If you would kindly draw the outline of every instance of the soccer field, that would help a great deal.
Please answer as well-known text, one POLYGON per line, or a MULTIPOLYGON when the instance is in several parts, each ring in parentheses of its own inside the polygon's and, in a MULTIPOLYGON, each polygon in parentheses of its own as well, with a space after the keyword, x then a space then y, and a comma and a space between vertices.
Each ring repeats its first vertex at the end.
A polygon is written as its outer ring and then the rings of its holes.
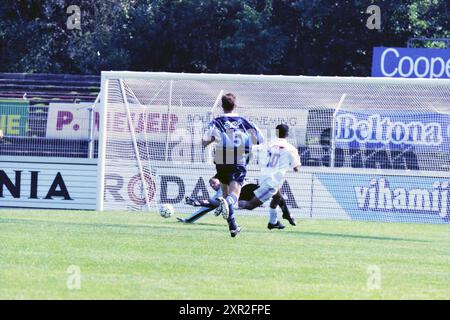
POLYGON ((208 217, 194 225, 184 225, 176 222, 174 218, 164 219, 156 214, 130 213, 104 213, 73 211, 46 211, 2 210, 0 214, 0 299, 273 299, 448 299, 450 295, 450 228, 444 225, 391 224, 359 222, 307 220, 281 231, 266 229, 266 219, 257 217, 238 217, 244 231, 235 239, 230 238, 224 220, 220 217, 208 217), (69 290, 67 284, 69 266, 78 266, 81 272, 81 288, 69 290), (371 281, 368 271, 378 269, 381 278, 379 283, 371 281))

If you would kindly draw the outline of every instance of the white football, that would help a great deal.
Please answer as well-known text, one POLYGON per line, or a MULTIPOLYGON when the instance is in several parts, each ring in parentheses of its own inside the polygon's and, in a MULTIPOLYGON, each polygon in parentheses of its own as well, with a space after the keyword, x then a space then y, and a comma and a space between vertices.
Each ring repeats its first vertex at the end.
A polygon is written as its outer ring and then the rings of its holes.
POLYGON ((162 217, 167 218, 171 217, 174 213, 174 209, 172 205, 170 204, 161 204, 159 208, 159 212, 162 217))

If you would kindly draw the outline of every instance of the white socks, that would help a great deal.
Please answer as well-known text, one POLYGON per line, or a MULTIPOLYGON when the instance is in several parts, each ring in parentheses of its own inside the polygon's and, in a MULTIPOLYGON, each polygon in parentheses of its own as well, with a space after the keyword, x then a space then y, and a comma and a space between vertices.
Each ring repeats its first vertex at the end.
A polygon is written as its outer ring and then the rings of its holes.
POLYGON ((269 212, 270 216, 269 219, 269 223, 274 224, 278 223, 277 222, 277 210, 275 209, 269 208, 269 212))

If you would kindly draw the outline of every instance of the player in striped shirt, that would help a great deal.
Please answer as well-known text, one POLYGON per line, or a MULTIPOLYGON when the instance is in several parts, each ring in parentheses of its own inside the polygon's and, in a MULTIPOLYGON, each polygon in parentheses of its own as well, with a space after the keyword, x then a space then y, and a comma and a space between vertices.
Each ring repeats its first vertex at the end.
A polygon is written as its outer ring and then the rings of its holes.
POLYGON ((252 146, 264 143, 264 139, 259 129, 248 120, 234 112, 236 105, 236 95, 229 93, 222 96, 222 106, 224 114, 211 121, 202 142, 203 146, 205 147, 212 143, 216 143, 216 149, 214 161, 216 165, 217 177, 221 184, 221 189, 224 195, 218 199, 220 203, 216 210, 216 214, 222 214, 228 222, 231 237, 235 237, 240 231, 240 227, 236 224, 233 206, 237 203, 246 174, 246 167, 249 161, 252 146))

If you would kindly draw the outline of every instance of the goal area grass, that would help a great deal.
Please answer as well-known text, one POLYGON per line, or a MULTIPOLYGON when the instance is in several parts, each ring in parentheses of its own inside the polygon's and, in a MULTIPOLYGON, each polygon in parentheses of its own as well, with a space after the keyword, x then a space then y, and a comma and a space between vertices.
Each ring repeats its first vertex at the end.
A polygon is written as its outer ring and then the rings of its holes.
POLYGON ((0 211, 0 299, 447 299, 450 295, 450 229, 448 225, 437 225, 318 220, 301 220, 296 227, 286 226, 285 230, 268 230, 266 217, 237 216, 243 231, 237 238, 231 239, 225 221, 220 217, 208 216, 194 224, 181 224, 173 217, 165 220, 156 213, 21 210, 6 209, 0 211))

